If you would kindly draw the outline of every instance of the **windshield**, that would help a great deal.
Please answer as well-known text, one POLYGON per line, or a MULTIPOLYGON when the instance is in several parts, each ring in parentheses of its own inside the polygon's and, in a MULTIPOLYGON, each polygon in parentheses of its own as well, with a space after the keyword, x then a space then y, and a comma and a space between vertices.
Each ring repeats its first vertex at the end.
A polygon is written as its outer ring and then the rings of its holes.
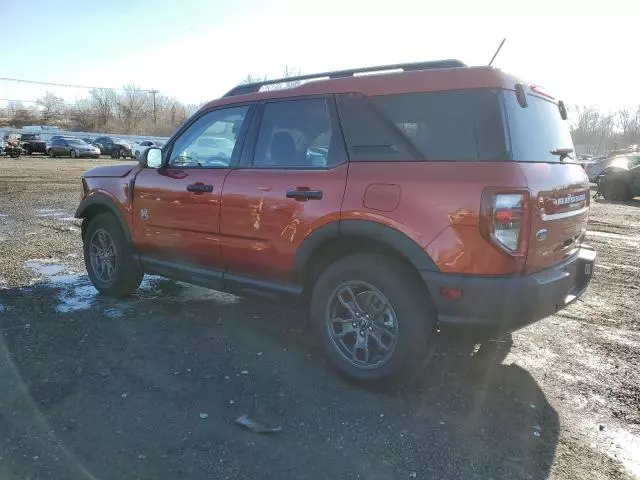
POLYGON ((562 119, 557 104, 534 95, 527 95, 527 107, 521 107, 517 100, 515 92, 506 90, 503 93, 511 147, 511 156, 514 161, 525 162, 574 162, 575 155, 570 153, 571 157, 550 153, 561 151, 573 152, 574 146, 572 140, 568 121, 562 119))
POLYGON ((71 144, 72 145, 87 145, 87 144, 84 140, 78 139, 66 139, 67 143, 71 144))

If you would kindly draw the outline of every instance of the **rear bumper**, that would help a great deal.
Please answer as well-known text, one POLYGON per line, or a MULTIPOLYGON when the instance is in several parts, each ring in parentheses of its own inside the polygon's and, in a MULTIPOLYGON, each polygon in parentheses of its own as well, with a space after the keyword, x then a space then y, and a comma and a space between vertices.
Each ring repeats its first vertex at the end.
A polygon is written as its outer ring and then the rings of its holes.
POLYGON ((502 277, 494 277, 447 274, 423 271, 422 276, 431 293, 438 315, 438 320, 441 325, 460 325, 495 328, 501 331, 512 331, 546 317, 562 309, 580 297, 586 289, 592 276, 596 253, 592 247, 582 246, 576 254, 564 262, 546 270, 529 275, 502 277), (462 297, 455 299, 444 299, 440 293, 441 288, 459 289, 463 291, 462 297))

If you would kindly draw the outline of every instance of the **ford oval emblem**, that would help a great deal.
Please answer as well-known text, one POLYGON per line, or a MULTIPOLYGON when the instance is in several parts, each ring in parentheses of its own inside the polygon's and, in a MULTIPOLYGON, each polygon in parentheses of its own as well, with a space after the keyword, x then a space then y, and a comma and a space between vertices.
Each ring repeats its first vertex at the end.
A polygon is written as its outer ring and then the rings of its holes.
POLYGON ((548 230, 546 229, 540 229, 536 234, 536 239, 539 241, 543 241, 547 239, 548 230))

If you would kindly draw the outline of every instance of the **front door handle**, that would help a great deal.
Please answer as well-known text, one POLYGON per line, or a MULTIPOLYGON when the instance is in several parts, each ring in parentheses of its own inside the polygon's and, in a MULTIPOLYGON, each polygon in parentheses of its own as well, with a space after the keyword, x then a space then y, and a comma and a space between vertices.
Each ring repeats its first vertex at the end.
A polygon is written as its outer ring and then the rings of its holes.
POLYGON ((208 185, 201 183, 195 183, 187 186, 187 190, 190 192, 197 193, 205 193, 205 192, 209 193, 213 191, 213 185, 208 185))
POLYGON ((323 192, 320 190, 297 189, 295 190, 291 190, 287 191, 286 196, 287 198, 291 198, 299 201, 314 200, 319 200, 323 198, 323 192))

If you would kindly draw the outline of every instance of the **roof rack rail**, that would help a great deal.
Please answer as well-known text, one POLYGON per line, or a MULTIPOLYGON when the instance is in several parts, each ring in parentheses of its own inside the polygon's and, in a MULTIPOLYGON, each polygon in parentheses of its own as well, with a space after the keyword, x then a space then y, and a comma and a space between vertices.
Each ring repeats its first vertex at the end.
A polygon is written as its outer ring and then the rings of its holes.
POLYGON ((262 86, 298 81, 322 78, 334 79, 354 76, 355 74, 393 70, 413 71, 422 70, 467 67, 464 63, 459 60, 452 59, 435 61, 406 63, 368 67, 344 70, 333 71, 274 79, 258 82, 238 85, 225 94, 224 97, 234 96, 258 92, 262 86))

